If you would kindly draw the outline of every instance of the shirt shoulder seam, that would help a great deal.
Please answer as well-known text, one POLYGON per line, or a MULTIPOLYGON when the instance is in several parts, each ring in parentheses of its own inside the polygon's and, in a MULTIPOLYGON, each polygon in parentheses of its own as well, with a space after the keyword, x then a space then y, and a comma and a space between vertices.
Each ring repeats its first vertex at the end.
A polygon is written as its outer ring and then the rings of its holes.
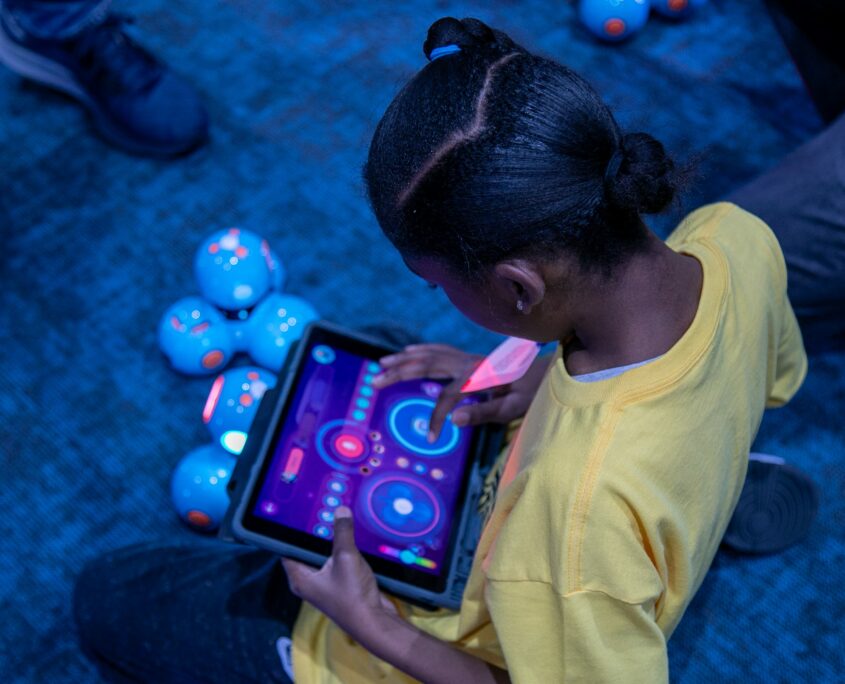
POLYGON ((521 579, 496 579, 488 577, 487 581, 492 584, 517 584, 540 585, 546 587, 560 598, 569 598, 581 595, 600 595, 630 606, 640 606, 643 602, 624 599, 601 589, 587 589, 581 588, 564 592, 562 592, 555 587, 553 583, 545 580, 521 579))

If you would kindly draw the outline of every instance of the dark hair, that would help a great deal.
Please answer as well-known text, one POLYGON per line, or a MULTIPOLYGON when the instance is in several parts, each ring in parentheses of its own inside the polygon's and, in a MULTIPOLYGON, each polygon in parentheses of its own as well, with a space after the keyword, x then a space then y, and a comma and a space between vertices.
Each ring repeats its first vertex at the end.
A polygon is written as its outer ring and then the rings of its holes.
POLYGON ((375 131, 364 172, 370 202, 383 231, 404 256, 435 257, 468 276, 507 257, 552 255, 565 249, 576 256, 584 268, 608 270, 645 245, 647 232, 639 214, 660 212, 675 195, 674 165, 659 142, 646 133, 623 135, 612 114, 591 86, 572 70, 553 61, 530 54, 504 34, 475 19, 442 18, 430 27, 423 49, 427 58, 435 48, 457 44, 461 51, 435 60, 420 70, 392 101, 375 131))

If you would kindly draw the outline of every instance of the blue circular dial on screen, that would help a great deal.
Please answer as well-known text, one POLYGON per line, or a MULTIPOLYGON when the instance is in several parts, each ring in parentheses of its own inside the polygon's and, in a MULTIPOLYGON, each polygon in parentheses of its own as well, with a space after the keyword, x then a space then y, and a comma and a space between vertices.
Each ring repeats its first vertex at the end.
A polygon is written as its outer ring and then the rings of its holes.
POLYGON ((459 429, 447 418, 437 440, 433 443, 428 442, 429 421, 436 403, 428 399, 412 398, 398 402, 390 411, 388 417, 388 425, 392 436, 402 446, 418 455, 430 457, 439 457, 453 450, 458 444, 460 437, 459 429))
POLYGON ((441 520, 443 505, 438 495, 427 485, 401 473, 392 473, 372 481, 363 489, 361 499, 365 521, 379 530, 400 538, 417 538, 430 533, 437 528, 441 520))

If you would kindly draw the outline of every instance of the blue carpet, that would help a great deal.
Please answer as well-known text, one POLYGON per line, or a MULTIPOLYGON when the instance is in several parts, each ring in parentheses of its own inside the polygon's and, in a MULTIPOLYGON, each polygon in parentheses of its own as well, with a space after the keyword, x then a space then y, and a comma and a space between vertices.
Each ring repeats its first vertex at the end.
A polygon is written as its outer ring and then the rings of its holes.
MULTIPOLYGON (((572 3, 539 0, 455 3, 442 0, 395 2, 267 2, 256 0, 134 0, 119 7, 135 13, 144 42, 197 84, 207 100, 213 122, 212 143, 187 159, 171 162, 136 159, 111 150, 92 135, 85 116, 71 101, 0 70, 0 349, 0 445, 4 480, 0 498, 0 682, 97 682, 95 671, 78 653, 68 601, 74 577, 86 560, 103 551, 137 541, 190 535, 173 514, 167 491, 168 475, 183 453, 209 440, 199 416, 211 379, 186 379, 170 371, 156 347, 155 330, 160 313, 174 300, 195 291, 190 265, 193 252, 209 231, 236 224, 265 235, 290 270, 289 290, 312 300, 325 317, 353 326, 395 322, 429 340, 446 340, 473 350, 487 350, 495 339, 465 321, 410 273, 381 236, 363 198, 360 170, 373 126, 401 82, 422 64, 421 42, 428 24, 442 14, 477 15, 531 47, 565 62, 589 77, 617 110, 624 125, 652 131, 683 159, 698 159, 698 176, 681 205, 654 225, 663 232, 691 207, 718 198, 771 165, 822 127, 760 1, 714 1, 692 21, 680 25, 654 19, 636 39, 620 48, 597 45, 578 27, 572 3)), ((682 682, 835 682, 845 670, 842 644, 845 470, 842 466, 845 353, 812 358, 810 377, 795 403, 766 417, 757 448, 779 454, 810 473, 823 490, 819 518, 807 542, 776 556, 752 560, 721 554, 669 646, 673 679, 682 682)))

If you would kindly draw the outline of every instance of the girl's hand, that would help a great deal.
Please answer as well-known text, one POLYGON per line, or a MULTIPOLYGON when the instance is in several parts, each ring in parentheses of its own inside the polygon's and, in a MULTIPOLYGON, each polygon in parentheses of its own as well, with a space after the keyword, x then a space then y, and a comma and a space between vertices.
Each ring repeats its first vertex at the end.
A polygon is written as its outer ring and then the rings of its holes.
POLYGON ((374 574, 355 545, 351 511, 346 507, 338 507, 335 512, 333 554, 319 570, 289 559, 282 559, 292 592, 310 603, 333 621, 354 640, 379 658, 395 666, 415 679, 436 684, 454 684, 468 682, 483 684, 506 684, 510 681, 507 673, 420 630, 401 617, 394 606, 378 589, 374 574))
POLYGON ((350 508, 341 505, 335 512, 332 554, 320 570, 287 558, 281 558, 292 592, 313 605, 353 637, 373 622, 372 618, 375 613, 397 614, 395 607, 378 589, 374 573, 356 547, 350 508))
POLYGON ((429 441, 436 440, 449 413, 453 411, 451 420, 456 426, 474 425, 491 422, 498 423, 507 423, 525 414, 550 363, 549 357, 538 357, 524 377, 512 383, 495 388, 489 394, 489 398, 478 403, 454 407, 468 395, 461 393, 461 388, 484 357, 467 353, 447 345, 437 344, 420 344, 406 347, 403 351, 380 359, 380 364, 384 370, 374 378, 373 384, 376 388, 381 389, 399 381, 425 378, 453 380, 441 390, 429 423, 429 441))

